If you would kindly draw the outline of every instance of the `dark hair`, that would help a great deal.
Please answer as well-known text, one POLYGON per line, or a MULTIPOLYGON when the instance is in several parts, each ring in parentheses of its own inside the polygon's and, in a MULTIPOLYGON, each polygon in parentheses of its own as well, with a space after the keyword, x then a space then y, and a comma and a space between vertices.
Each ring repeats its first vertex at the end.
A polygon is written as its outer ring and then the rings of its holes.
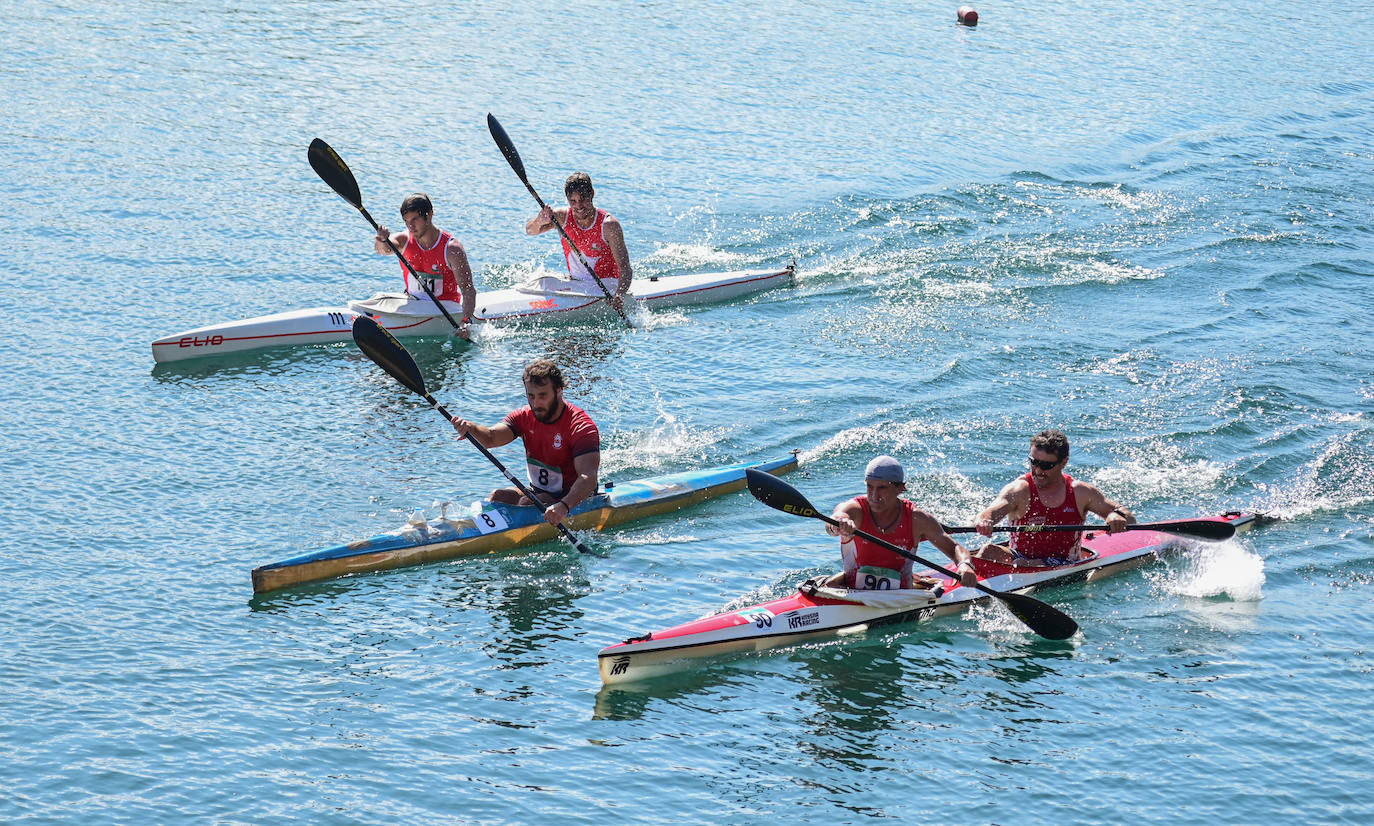
POLYGON ((432 203, 428 195, 421 192, 417 192, 409 195, 403 200, 400 208, 400 212, 402 216, 409 212, 417 212, 426 217, 432 214, 433 210, 432 203))
POLYGON ((563 389, 565 385, 563 376, 559 367, 551 361, 546 359, 539 359, 527 365, 524 369, 522 376, 523 382, 539 385, 551 382, 555 389, 563 389))
POLYGON ((594 197, 594 189, 589 175, 585 172, 575 172, 566 179, 564 190, 565 196, 578 192, 589 198, 594 197))
POLYGON ((1060 431, 1053 429, 1047 429, 1038 433, 1031 438, 1030 442, 1031 448, 1054 453, 1061 462, 1068 457, 1070 448, 1068 438, 1060 431))

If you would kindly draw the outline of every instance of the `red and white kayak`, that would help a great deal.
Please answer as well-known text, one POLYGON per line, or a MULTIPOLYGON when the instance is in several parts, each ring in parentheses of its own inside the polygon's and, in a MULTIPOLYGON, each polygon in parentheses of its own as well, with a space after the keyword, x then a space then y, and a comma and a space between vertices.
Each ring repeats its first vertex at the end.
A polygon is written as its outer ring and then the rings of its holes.
MULTIPOLYGON (((403 293, 379 293, 368 299, 348 302, 346 307, 317 307, 204 326, 166 336, 151 343, 154 360, 161 363, 282 346, 294 346, 351 341, 351 324, 358 315, 370 316, 396 337, 450 336, 453 329, 428 296, 418 299, 403 293)), ((530 319, 564 320, 604 314, 613 317, 614 312, 595 283, 544 276, 520 286, 479 293, 474 317, 477 322, 503 324, 530 319)), ((720 272, 634 279, 629 292, 636 302, 651 310, 722 301, 795 283, 795 263, 776 270, 720 272)), ((461 303, 445 301, 444 305, 455 318, 462 317, 461 303)))
MULTIPOLYGON (((598 654, 602 683, 613 685, 652 678, 690 668, 699 658, 769 649, 861 633, 876 626, 919 621, 965 609, 974 602, 992 598, 978 590, 961 586, 942 572, 927 572, 942 583, 932 590, 861 591, 818 587, 815 581, 803 582, 795 593, 779 599, 710 616, 692 622, 638 636, 607 647, 598 654)), ((1051 584, 1100 578, 1143 564, 1161 554, 1185 546, 1188 542, 1173 534, 1144 530, 1111 534, 1095 532, 1084 535, 1085 558, 1070 565, 1048 568, 1017 569, 977 559, 975 564, 981 583, 1000 592, 1024 592, 1051 584)), ((1250 527, 1256 519, 1255 514, 1231 512, 1208 520, 1231 523, 1238 529, 1250 527)))

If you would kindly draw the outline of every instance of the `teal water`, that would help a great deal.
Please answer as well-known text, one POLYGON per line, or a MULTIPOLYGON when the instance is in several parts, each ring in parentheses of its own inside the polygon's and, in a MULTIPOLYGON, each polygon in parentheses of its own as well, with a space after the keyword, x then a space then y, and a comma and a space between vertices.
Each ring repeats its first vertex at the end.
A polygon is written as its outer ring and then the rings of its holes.
POLYGON ((572 3, 474 7, 427 3, 14 3, 0 32, 8 115, 0 123, 0 196, 10 241, 0 246, 8 330, 0 422, 3 437, 0 822, 859 823, 1371 822, 1371 598, 1374 594, 1374 384, 1368 370, 1374 297, 1374 89, 1367 67, 1374 12, 1356 3, 981 4, 977 29, 954 25, 955 3, 572 3), (253 600, 247 572, 259 563, 397 527, 413 508, 479 498, 503 480, 429 411, 349 346, 270 352, 219 363, 153 368, 151 340, 199 324, 355 299, 398 284, 396 263, 371 255, 370 227, 310 171, 305 146, 322 136, 350 163, 371 213, 388 222, 409 190, 429 191, 440 223, 465 241, 481 287, 504 286, 558 265, 554 242, 521 234, 535 207, 485 132, 487 111, 501 118, 546 200, 573 168, 592 174, 601 204, 622 220, 638 274, 771 266, 797 258, 799 286, 755 300, 659 315, 635 332, 600 324, 484 333, 472 347, 424 341, 411 348, 437 397, 468 417, 491 421, 521 402, 518 367, 537 355, 557 358, 605 436, 605 476, 621 479, 801 450, 804 469, 789 480, 821 507, 858 492, 862 464, 885 451, 908 464, 913 499, 953 523, 967 520, 1022 467, 1027 435, 1057 425, 1075 441, 1071 469, 1152 520, 1247 508, 1280 517, 1271 525, 1116 578, 1041 593, 1083 626, 1073 644, 1043 642, 994 607, 897 631, 726 662, 628 690, 600 691, 595 653, 619 639, 779 594, 839 561, 819 524, 773 512, 742 494, 587 539, 604 557, 579 556, 561 545, 329 583, 253 600))

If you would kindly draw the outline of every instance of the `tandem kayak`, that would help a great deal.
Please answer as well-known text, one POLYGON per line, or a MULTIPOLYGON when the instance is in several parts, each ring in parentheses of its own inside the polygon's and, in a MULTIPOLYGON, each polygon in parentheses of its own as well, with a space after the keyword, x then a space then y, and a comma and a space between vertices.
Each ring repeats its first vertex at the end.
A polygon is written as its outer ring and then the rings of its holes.
MULTIPOLYGON (((818 586, 827 576, 800 584, 797 591, 786 597, 714 615, 685 624, 631 638, 603 649, 598 658, 602 682, 608 686, 647 679, 686 670, 702 658, 762 650, 858 634, 876 626, 912 622, 963 610, 974 602, 991 598, 974 588, 963 587, 943 573, 926 571, 941 583, 933 590, 859 591, 818 586)), ((1084 535, 1085 558, 1070 565, 1049 568, 1017 569, 978 559, 974 562, 981 583, 1000 592, 1023 592, 1043 586, 1079 580, 1089 581, 1132 568, 1187 543, 1175 535, 1156 531, 1128 531, 1113 535, 1102 531, 1084 535)), ((1209 519, 1232 524, 1238 529, 1250 527, 1257 518, 1255 514, 1232 512, 1209 519)))
MULTIPOLYGON (((196 328, 157 339, 151 344, 154 360, 160 363, 281 346, 320 344, 351 341, 351 324, 358 315, 370 316, 396 337, 449 336, 454 330, 428 297, 417 299, 403 293, 379 293, 368 299, 348 302, 346 307, 321 307, 290 311, 196 328)), ((483 323, 504 324, 530 319, 565 320, 613 313, 596 284, 545 276, 516 287, 478 293, 475 320, 483 323)), ((775 270, 721 272, 634 279, 629 294, 649 310, 723 301, 795 283, 795 263, 775 270)), ((445 301, 444 305, 456 319, 462 316, 462 303, 445 301)))
MULTIPOLYGON (((481 501, 472 513, 461 515, 444 514, 432 520, 408 524, 393 532, 312 552, 257 567, 250 573, 255 594, 352 574, 373 572, 473 555, 499 552, 555 539, 558 531, 543 520, 543 510, 481 501)), ((573 530, 599 530, 635 519, 666 513, 745 488, 745 470, 751 468, 777 475, 797 469, 796 453, 788 457, 765 462, 746 462, 613 484, 574 507, 564 523, 573 530)))

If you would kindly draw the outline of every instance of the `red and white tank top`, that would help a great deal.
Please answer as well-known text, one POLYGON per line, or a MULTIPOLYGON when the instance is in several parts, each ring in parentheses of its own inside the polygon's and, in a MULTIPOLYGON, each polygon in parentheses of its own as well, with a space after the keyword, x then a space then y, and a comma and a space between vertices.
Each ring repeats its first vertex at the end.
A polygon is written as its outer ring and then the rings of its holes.
MULTIPOLYGON (((604 222, 610 216, 603 210, 598 209, 593 224, 587 230, 579 227, 570 208, 564 226, 564 231, 592 267, 596 277, 604 281, 619 281, 619 269, 610 248, 603 235, 604 222)), ((562 245, 570 276, 575 280, 592 281, 591 276, 568 244, 568 239, 563 238, 562 245)))
MULTIPOLYGON (((1032 474, 1028 472, 1024 478, 1029 484, 1030 501, 1026 512, 1022 518, 1014 523, 1020 525, 1064 525, 1081 524, 1082 516, 1076 502, 1073 479, 1068 473, 1063 474, 1066 490, 1063 503, 1052 509, 1044 504, 1035 485, 1032 474)), ((1024 558, 1037 559, 1071 559, 1081 539, 1081 534, 1069 532, 1052 532, 1048 533, 1014 533, 1008 544, 1013 553, 1024 558)))
MULTIPOLYGON (((428 276, 440 282, 435 294, 440 300, 461 301, 462 297, 458 287, 455 274, 447 261, 447 248, 452 239, 451 233, 441 231, 438 239, 432 247, 424 248, 412 237, 408 237, 407 243, 402 253, 419 274, 428 276)), ((403 264, 401 268, 405 284, 405 291, 414 296, 424 296, 426 291, 418 284, 414 283, 408 269, 403 264)))
MULTIPOLYGON (((911 588, 913 561, 855 534, 851 543, 842 546, 846 578, 850 588, 872 590, 911 588)), ((914 506, 909 500, 900 500, 900 512, 895 524, 887 531, 879 530, 865 495, 855 497, 862 510, 862 519, 858 528, 905 549, 915 550, 916 544, 913 516, 914 506)))

